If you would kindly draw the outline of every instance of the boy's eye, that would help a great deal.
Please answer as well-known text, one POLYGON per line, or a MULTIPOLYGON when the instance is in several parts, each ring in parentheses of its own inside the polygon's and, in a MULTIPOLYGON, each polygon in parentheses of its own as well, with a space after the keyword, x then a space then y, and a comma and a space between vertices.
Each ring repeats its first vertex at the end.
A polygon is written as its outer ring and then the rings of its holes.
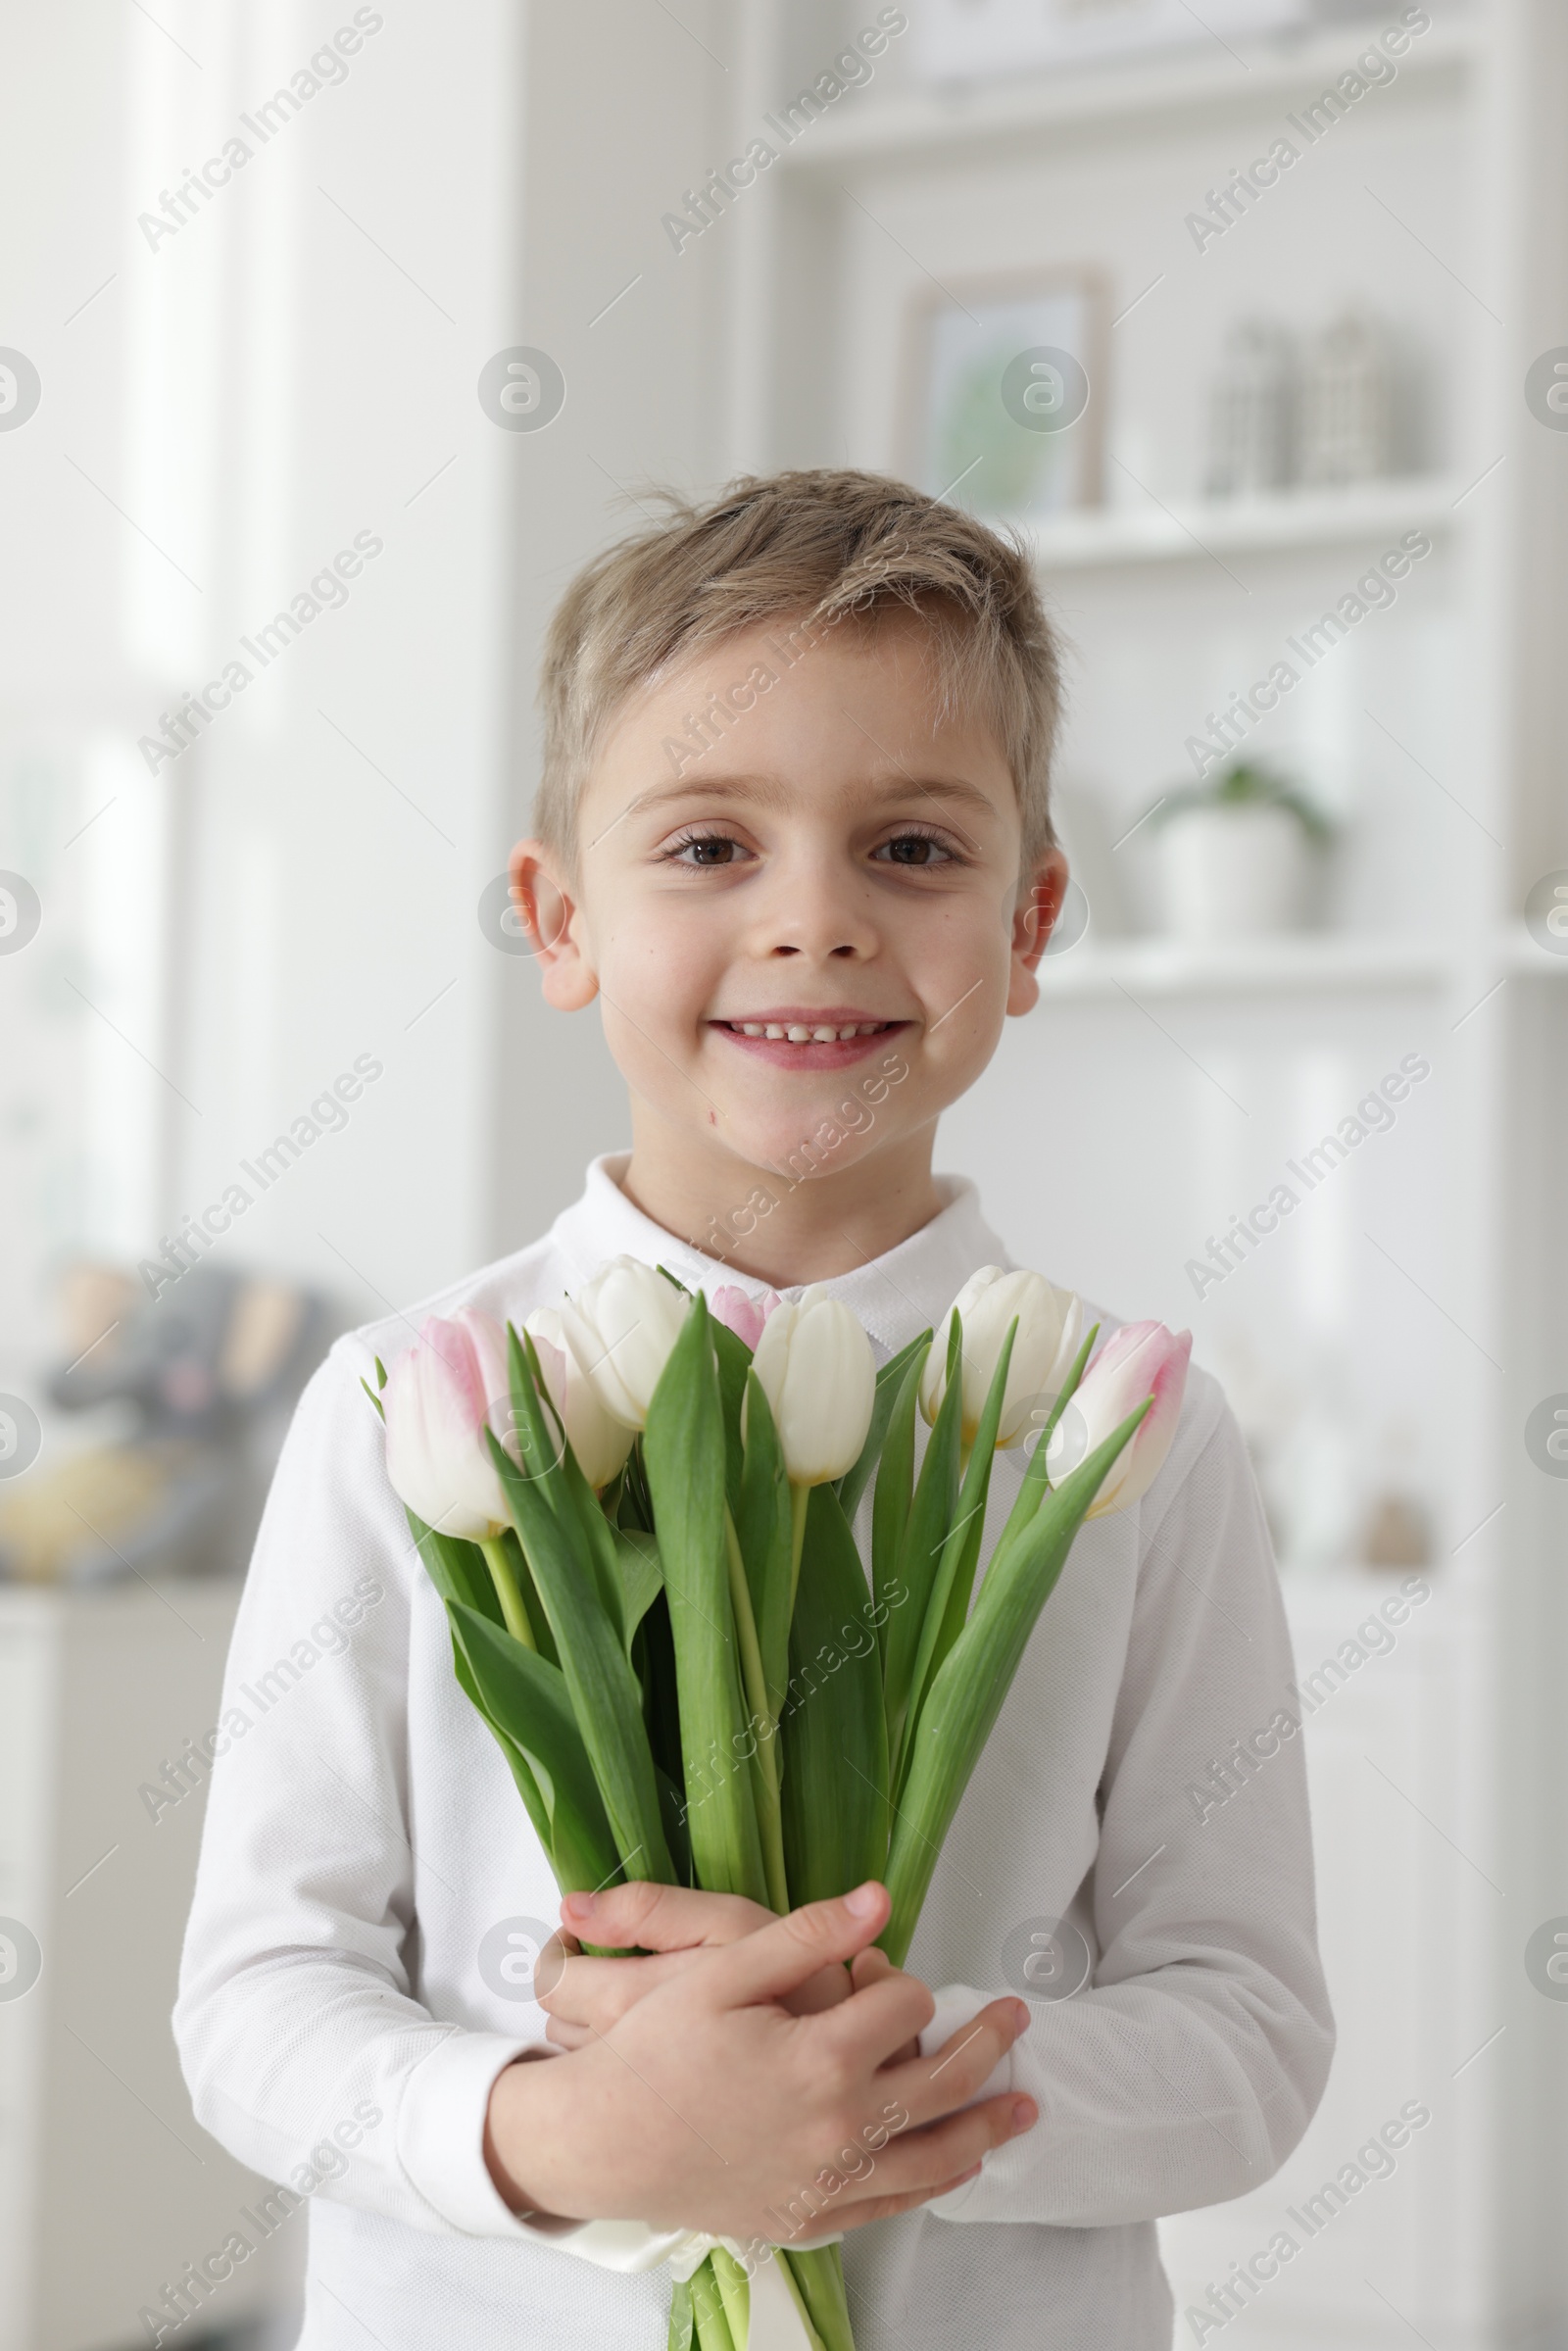
POLYGON ((873 855, 888 861, 909 867, 922 868, 953 860, 953 854, 942 841, 933 835, 912 831, 896 834, 873 855))
POLYGON ((744 854, 741 845, 729 836, 707 834, 687 836, 675 842, 666 854, 668 861, 685 863, 692 867, 714 867, 731 863, 744 854))

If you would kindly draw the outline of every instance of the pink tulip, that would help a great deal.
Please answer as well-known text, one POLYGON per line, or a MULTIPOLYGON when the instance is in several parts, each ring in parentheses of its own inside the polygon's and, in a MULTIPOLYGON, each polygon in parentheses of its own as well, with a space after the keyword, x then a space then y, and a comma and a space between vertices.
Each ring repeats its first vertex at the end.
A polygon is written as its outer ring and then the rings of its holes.
POLYGON ((487 1422, 515 1457, 518 1445, 512 1428, 506 1338, 501 1326, 482 1309, 466 1307, 451 1319, 429 1318, 416 1341, 393 1364, 381 1398, 386 1420, 386 1459, 389 1479, 400 1499, 439 1533, 485 1542, 511 1522, 484 1433, 487 1422))
POLYGON ((1160 1323, 1146 1321, 1119 1326, 1088 1367, 1052 1440, 1052 1454, 1061 1453, 1061 1464, 1051 1469, 1054 1484, 1102 1443, 1151 1394, 1154 1401, 1115 1462, 1087 1515, 1093 1519, 1128 1507, 1146 1494, 1169 1453, 1180 1412, 1193 1338, 1190 1330, 1174 1336, 1160 1323))
POLYGON ((768 1318, 783 1301, 776 1292, 770 1289, 759 1299, 733 1284, 716 1288, 709 1301, 710 1310, 713 1317, 725 1325, 755 1352, 768 1318))

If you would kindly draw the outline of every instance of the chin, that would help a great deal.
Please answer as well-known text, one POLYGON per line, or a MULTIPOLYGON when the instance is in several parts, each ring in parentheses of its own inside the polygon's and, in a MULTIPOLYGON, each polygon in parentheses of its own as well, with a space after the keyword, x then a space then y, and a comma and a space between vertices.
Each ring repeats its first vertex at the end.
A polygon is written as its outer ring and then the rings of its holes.
POLYGON ((849 1129, 842 1118, 835 1118, 833 1105, 825 1102, 789 1119, 780 1119, 776 1114, 763 1120, 735 1119, 723 1128, 725 1145, 753 1165, 777 1177, 787 1185, 843 1172, 864 1157, 874 1139, 879 1144, 884 1138, 872 1128, 849 1129))

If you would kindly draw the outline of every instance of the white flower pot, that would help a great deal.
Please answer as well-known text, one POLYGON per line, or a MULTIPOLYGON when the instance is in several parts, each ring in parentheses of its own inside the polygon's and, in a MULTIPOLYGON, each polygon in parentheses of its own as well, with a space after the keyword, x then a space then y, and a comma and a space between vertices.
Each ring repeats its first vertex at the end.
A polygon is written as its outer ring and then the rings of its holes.
POLYGON ((1287 808, 1266 805, 1185 808, 1170 817, 1160 833, 1165 929, 1188 942, 1206 943, 1252 938, 1297 928, 1304 916, 1310 866, 1310 845, 1298 817, 1287 808))

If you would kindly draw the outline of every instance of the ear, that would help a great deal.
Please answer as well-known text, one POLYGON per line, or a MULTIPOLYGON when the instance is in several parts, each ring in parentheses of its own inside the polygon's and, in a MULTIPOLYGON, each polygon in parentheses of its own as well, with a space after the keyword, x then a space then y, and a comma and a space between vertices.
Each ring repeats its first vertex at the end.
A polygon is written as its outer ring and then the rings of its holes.
POLYGON ((509 873, 512 900, 532 942, 545 999, 555 1009, 573 1010, 584 1008, 597 996, 599 983, 585 952, 583 911, 575 896, 575 886, 563 860, 542 840, 531 838, 518 842, 511 855, 509 873))
POLYGON ((1022 879, 1013 916, 1007 1014, 1018 1015, 1033 1009, 1039 999, 1039 986, 1035 974, 1062 906, 1068 879, 1067 859, 1058 847, 1043 854, 1026 879, 1022 879))

